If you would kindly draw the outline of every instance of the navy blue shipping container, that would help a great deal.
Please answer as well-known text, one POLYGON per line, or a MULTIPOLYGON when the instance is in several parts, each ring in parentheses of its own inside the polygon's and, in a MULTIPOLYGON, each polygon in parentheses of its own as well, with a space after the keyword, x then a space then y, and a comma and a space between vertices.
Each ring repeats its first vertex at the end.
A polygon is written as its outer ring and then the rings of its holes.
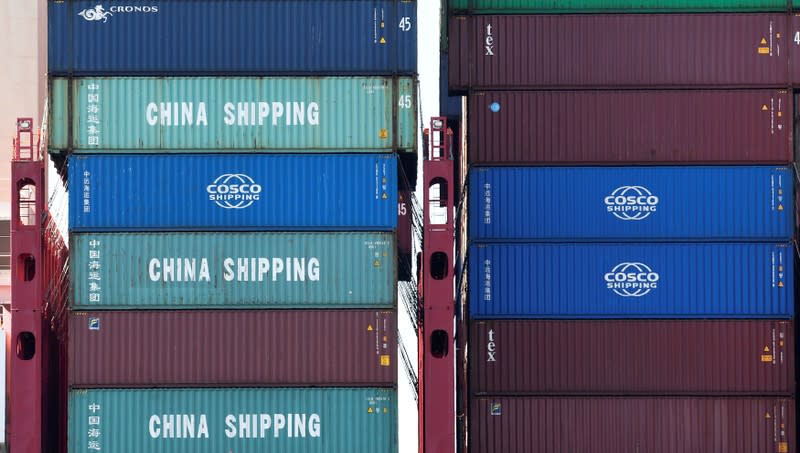
POLYGON ((513 167, 473 168, 470 178, 470 238, 474 241, 615 241, 623 240, 788 241, 793 237, 794 175, 789 167, 731 167, 513 167))
POLYGON ((618 318, 791 318, 793 314, 793 268, 794 247, 790 244, 746 243, 699 243, 563 244, 540 243, 536 244, 494 244, 472 245, 469 249, 469 305, 472 318, 534 319, 538 318, 589 319, 618 318))
POLYGON ((280 230, 362 230, 383 231, 396 229, 397 219, 397 165, 395 156, 383 154, 348 155, 252 154, 207 154, 165 155, 149 154, 145 155, 73 155, 68 159, 69 177, 70 229, 74 231, 151 231, 280 230))
POLYGON ((244 74, 263 75, 324 73, 328 75, 341 74, 375 75, 380 74, 416 74, 417 29, 416 0, 236 0, 152 0, 147 2, 79 0, 52 1, 48 1, 48 67, 50 75, 141 75, 244 74))

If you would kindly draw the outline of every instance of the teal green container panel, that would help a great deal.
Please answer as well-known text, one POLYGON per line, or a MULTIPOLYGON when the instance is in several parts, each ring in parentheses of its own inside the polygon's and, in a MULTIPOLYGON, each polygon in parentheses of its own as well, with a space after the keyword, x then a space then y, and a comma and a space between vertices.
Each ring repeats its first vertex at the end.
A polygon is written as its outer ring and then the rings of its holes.
MULTIPOLYGON (((787 11, 789 2, 785 0, 449 0, 450 13, 455 14, 467 13, 480 14, 513 14, 558 13, 626 12, 635 13, 660 12, 758 12, 787 11)), ((800 2, 794 0, 795 7, 800 2)))
POLYGON ((396 300, 396 249, 394 233, 287 233, 220 232, 214 233, 85 233, 71 234, 71 307, 82 310, 129 309, 226 308, 393 308, 396 300))
POLYGON ((51 78, 49 150, 54 153, 139 152, 246 152, 298 151, 303 152, 340 152, 413 151, 416 146, 416 114, 415 77, 313 77, 305 78, 263 77, 232 78, 182 77, 178 78, 51 78))
POLYGON ((307 388, 207 388, 203 389, 145 389, 71 390, 68 399, 68 453, 114 452, 179 453, 264 453, 269 452, 292 453, 392 453, 398 450, 397 396, 395 389, 307 388))

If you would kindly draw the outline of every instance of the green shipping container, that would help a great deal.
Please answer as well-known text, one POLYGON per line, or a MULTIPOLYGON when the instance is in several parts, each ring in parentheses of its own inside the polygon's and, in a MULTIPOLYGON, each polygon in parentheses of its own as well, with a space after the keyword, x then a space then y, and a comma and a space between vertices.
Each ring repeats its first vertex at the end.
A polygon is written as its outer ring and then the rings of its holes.
POLYGON ((155 150, 166 152, 282 152, 291 151, 314 152, 343 152, 414 151, 416 147, 416 110, 415 77, 330 77, 290 78, 283 77, 238 78, 53 78, 50 82, 50 122, 49 149, 51 153, 148 152, 155 150))
POLYGON ((73 390, 69 392, 68 423, 68 453, 97 452, 198 453, 260 453, 269 452, 292 453, 338 453, 373 452, 388 453, 397 451, 397 408, 396 391, 391 389, 243 388, 219 388, 215 389, 134 390, 126 389, 92 390, 73 390))
MULTIPOLYGON (((527 14, 618 12, 623 13, 685 12, 757 12, 788 11, 791 2, 787 0, 449 0, 449 9, 451 14, 461 14, 465 13, 480 14, 527 14)), ((795 7, 800 3, 795 0, 795 7)))
POLYGON ((82 233, 71 235, 71 268, 72 308, 84 310, 97 309, 264 308, 394 308, 396 299, 396 249, 394 233, 267 233, 231 232, 225 233, 82 233))

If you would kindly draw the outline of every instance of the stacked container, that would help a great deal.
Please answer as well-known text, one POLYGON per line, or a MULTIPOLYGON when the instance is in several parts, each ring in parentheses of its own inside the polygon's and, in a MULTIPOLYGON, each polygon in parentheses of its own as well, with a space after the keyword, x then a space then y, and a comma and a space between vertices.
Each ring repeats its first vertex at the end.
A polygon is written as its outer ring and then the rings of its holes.
POLYGON ((55 160, 67 160, 70 191, 71 299, 63 335, 67 352, 67 451, 296 452, 397 451, 397 337, 396 320, 398 154, 416 152, 416 2, 407 0, 204 1, 158 0, 139 5, 66 0, 49 3, 50 151, 55 160))
POLYGON ((794 290, 795 174, 793 168, 793 68, 797 63, 796 18, 783 12, 791 7, 784 2, 549 2, 530 0, 449 0, 449 88, 466 94, 466 151, 461 161, 468 170, 468 291, 467 423, 464 440, 469 451, 581 452, 796 451, 794 290))

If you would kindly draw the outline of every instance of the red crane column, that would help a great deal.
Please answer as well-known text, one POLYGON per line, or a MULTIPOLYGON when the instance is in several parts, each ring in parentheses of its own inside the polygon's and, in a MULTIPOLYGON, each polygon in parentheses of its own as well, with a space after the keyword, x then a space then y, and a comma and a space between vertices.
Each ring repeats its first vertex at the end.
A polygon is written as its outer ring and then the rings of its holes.
POLYGON ((42 217, 46 192, 44 184, 44 164, 35 143, 32 118, 18 118, 11 167, 12 182, 11 257, 11 332, 8 344, 11 350, 7 352, 7 389, 8 401, 7 440, 9 451, 16 453, 41 453, 42 449, 42 332, 43 325, 42 308, 43 273, 42 248, 42 217))
POLYGON ((454 167, 451 150, 452 134, 446 126, 446 118, 436 117, 431 120, 429 144, 424 151, 425 159, 423 163, 424 187, 424 218, 422 280, 423 310, 421 322, 419 344, 422 357, 420 367, 420 435, 421 453, 454 453, 456 445, 455 416, 454 289, 453 261, 454 251, 454 167))

